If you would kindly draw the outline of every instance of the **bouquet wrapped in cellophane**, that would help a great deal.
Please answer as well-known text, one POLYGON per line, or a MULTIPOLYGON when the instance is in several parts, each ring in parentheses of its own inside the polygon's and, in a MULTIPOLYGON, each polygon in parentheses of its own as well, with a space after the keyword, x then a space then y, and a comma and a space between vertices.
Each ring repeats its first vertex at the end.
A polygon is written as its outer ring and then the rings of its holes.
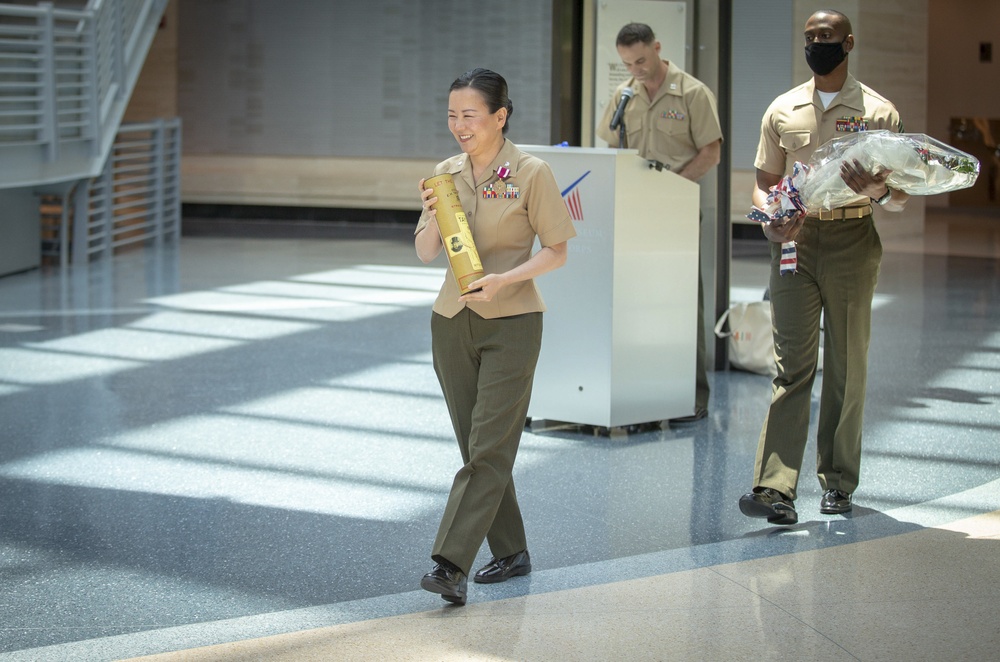
POLYGON ((850 189, 840 176, 841 162, 857 160, 866 171, 876 174, 889 170, 886 182, 889 187, 913 195, 931 195, 971 187, 976 181, 980 167, 978 159, 924 134, 916 133, 897 133, 885 130, 874 130, 854 133, 829 141, 816 150, 808 163, 795 162, 792 174, 785 177, 770 191, 765 209, 754 208, 747 218, 765 223, 820 209, 835 209, 856 200, 859 195, 850 189))

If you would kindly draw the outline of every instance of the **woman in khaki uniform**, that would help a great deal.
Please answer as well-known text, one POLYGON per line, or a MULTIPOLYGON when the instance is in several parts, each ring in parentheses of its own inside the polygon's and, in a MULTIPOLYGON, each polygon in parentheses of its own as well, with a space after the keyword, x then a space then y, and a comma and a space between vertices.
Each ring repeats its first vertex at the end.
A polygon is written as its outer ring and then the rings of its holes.
MULTIPOLYGON (((521 151, 505 137, 513 108, 503 76, 485 69, 475 69, 460 76, 449 89, 448 124, 463 153, 438 164, 433 175, 452 173, 486 275, 469 285, 473 290, 463 296, 450 269, 433 308, 431 328, 434 366, 446 400, 464 464, 456 475, 431 554, 437 566, 421 580, 421 587, 457 605, 466 603, 468 573, 485 538, 494 558, 476 573, 475 582, 494 583, 531 572, 525 534, 511 474, 527 412, 535 367, 541 343, 543 301, 532 279, 565 264, 568 240, 577 234, 548 164, 521 151), (536 236, 542 249, 531 254, 536 236)), ((432 204, 438 200, 420 181, 424 209, 414 234, 418 257, 426 264, 439 255, 443 247, 432 204)))

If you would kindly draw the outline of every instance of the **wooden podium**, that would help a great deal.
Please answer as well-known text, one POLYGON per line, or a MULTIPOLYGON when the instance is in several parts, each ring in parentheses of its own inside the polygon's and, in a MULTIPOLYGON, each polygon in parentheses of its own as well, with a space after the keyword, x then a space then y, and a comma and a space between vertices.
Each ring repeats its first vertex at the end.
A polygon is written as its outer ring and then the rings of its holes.
POLYGON ((577 237, 569 241, 567 265, 536 280, 546 304, 542 345, 529 410, 530 418, 612 428, 664 420, 693 414, 695 394, 699 220, 699 185, 670 172, 655 170, 633 150, 531 146, 522 149, 550 163, 574 221, 577 237))

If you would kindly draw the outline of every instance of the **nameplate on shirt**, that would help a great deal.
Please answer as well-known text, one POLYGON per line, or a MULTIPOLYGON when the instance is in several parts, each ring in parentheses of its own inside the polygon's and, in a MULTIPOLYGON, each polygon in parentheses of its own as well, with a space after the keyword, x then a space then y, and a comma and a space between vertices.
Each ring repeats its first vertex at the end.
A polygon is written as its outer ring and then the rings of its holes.
POLYGON ((673 110, 668 110, 661 113, 661 118, 666 119, 685 120, 686 116, 684 112, 673 110))
POLYGON ((836 131, 843 132, 858 132, 868 130, 868 120, 863 117, 847 116, 836 120, 836 131))
POLYGON ((483 199, 497 199, 501 198, 508 199, 514 199, 519 198, 520 194, 519 187, 509 183, 499 181, 483 187, 483 199))

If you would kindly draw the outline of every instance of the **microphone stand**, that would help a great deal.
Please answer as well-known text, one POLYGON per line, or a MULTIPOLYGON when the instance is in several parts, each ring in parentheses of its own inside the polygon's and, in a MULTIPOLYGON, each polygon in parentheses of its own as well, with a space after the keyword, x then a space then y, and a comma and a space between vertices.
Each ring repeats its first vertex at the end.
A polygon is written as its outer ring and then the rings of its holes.
POLYGON ((625 145, 626 133, 625 134, 626 128, 623 117, 620 123, 618 131, 619 133, 619 149, 624 149, 625 145))

